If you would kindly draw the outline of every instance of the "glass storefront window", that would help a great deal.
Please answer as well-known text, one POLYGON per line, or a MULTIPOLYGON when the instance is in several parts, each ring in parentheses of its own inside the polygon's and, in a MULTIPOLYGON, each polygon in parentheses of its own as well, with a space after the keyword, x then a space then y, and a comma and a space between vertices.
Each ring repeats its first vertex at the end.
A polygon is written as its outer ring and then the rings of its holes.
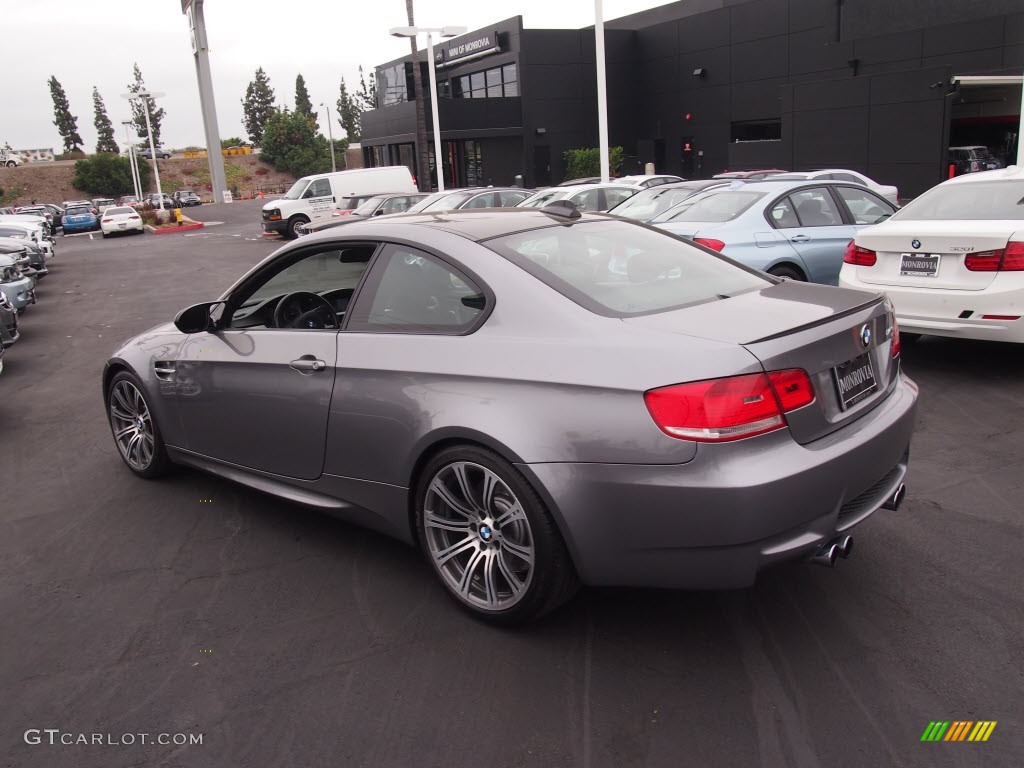
POLYGON ((502 81, 500 68, 497 68, 486 71, 487 97, 502 97, 502 81))
POLYGON ((485 72, 480 72, 476 73, 473 73, 470 77, 472 89, 472 98, 484 98, 486 95, 485 76, 485 72))
MULTIPOLYGON (((454 98, 478 98, 519 97, 517 64, 510 64, 484 71, 452 78, 450 96, 454 98)), ((449 95, 439 82, 439 93, 443 96, 449 95)))
POLYGON ((383 86, 382 90, 382 106, 386 106, 404 102, 408 100, 405 65, 401 63, 379 71, 378 83, 383 86))

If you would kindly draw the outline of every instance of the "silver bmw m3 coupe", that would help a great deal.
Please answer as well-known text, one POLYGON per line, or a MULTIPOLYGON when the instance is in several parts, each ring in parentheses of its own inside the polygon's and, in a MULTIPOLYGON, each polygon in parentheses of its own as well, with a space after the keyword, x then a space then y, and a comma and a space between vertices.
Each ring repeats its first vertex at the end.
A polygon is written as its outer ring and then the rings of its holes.
POLYGON ((215 300, 184 309, 173 321, 135 337, 116 351, 104 367, 103 394, 117 450, 132 473, 150 479, 178 464, 195 467, 286 499, 317 507, 416 545, 455 601, 479 617, 507 625, 534 619, 567 600, 581 584, 713 589, 749 586, 761 569, 781 560, 806 559, 829 565, 851 552, 851 529, 881 508, 896 509, 902 498, 918 389, 900 370, 899 330, 884 295, 780 280, 658 229, 557 203, 540 210, 502 209, 402 216, 356 223, 305 237, 273 253, 215 300))

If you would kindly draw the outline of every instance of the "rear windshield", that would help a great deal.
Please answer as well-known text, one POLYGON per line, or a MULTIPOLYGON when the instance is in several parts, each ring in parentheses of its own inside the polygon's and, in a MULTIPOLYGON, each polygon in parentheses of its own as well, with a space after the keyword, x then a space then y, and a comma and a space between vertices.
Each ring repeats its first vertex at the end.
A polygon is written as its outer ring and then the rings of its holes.
POLYGON ((759 199, 765 196, 763 192, 717 189, 707 191, 690 198, 656 218, 654 222, 661 223, 670 221, 677 222, 724 222, 733 220, 747 210, 759 199))
POLYGON ((517 207, 532 208, 537 208, 542 207, 552 201, 564 198, 571 194, 574 190, 562 188, 554 188, 527 198, 517 204, 517 207))
POLYGON ((440 198, 420 209, 425 212, 436 211, 445 211, 455 209, 469 198, 474 193, 468 192, 457 192, 440 198))
POLYGON ((755 273, 720 256, 711 254, 669 234, 624 221, 605 220, 577 223, 568 227, 558 225, 494 238, 482 243, 590 311, 607 316, 627 316, 654 313, 724 298, 770 286, 770 282, 755 273))
POLYGON ((687 188, 678 188, 662 189, 657 187, 636 194, 613 208, 610 212, 619 216, 642 221, 649 221, 675 205, 694 195, 696 190, 687 188))
POLYGON ((111 207, 106 209, 105 213, 107 216, 116 215, 132 214, 133 216, 136 212, 132 208, 128 207, 111 207))
POLYGON ((933 188, 911 202, 892 216, 892 220, 917 221, 950 220, 1024 220, 1024 180, 994 180, 952 184, 944 184, 933 188))

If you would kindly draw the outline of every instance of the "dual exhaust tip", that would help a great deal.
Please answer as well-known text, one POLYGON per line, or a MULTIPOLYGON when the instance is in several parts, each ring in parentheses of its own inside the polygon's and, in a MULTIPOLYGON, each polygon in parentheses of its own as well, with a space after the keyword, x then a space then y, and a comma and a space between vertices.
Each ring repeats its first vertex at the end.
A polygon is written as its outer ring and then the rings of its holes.
MULTIPOLYGON (((853 536, 845 535, 834 539, 820 546, 816 552, 811 558, 812 563, 828 567, 834 567, 836 562, 840 558, 848 558, 852 552, 853 546, 853 536)), ((907 487, 901 482, 891 496, 881 506, 886 509, 895 511, 899 509, 905 497, 907 487)))

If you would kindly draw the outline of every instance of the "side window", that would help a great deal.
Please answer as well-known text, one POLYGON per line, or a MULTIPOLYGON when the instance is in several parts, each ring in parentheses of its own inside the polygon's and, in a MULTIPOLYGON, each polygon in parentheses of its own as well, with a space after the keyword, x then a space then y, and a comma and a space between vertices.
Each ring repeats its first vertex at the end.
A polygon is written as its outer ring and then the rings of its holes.
POLYGON ((329 180, 325 178, 320 178, 310 184, 302 198, 314 198, 332 196, 331 188, 329 180))
POLYGON ((348 330, 394 333, 457 334, 470 330, 485 310, 486 296, 472 280, 438 259, 407 246, 388 245, 378 258, 349 320, 348 330))
POLYGON ((503 191, 499 193, 501 207, 512 207, 523 200, 528 196, 526 192, 508 191, 503 191))
POLYGON ((404 212, 409 206, 409 202, 407 197, 395 197, 387 200, 382 207, 382 215, 404 212))
POLYGON ((599 199, 600 189, 591 189, 572 196, 570 199, 576 206, 579 210, 586 211, 597 211, 601 208, 599 199))
POLYGON ((774 227, 779 228, 794 228, 800 226, 799 221, 796 215, 792 201, 788 197, 784 197, 775 204, 770 211, 769 216, 774 227))
POLYGON ((469 209, 489 208, 494 206, 493 200, 494 196, 493 193, 484 193, 473 198, 465 205, 462 207, 469 209))
POLYGON ((614 207, 624 200, 629 198, 635 193, 631 190, 621 189, 605 189, 606 202, 604 210, 607 210, 614 207))
POLYGON ((842 218, 828 190, 820 187, 795 191, 790 196, 801 226, 808 227, 828 226, 839 225, 843 223, 842 218))
POLYGON ((222 323, 231 328, 257 329, 264 328, 321 328, 340 324, 347 311, 349 302, 376 248, 374 245, 346 244, 305 254, 297 260, 289 259, 281 263, 279 267, 263 274, 255 283, 242 287, 239 294, 231 298, 229 309, 231 315, 222 323), (294 324, 301 314, 313 312, 315 316, 308 319, 327 321, 333 311, 335 322, 294 324), (286 296, 291 299, 281 306, 286 296))
POLYGON ((846 204, 856 224, 874 224, 884 220, 894 212, 892 206, 878 196, 866 190, 847 187, 837 187, 837 191, 846 204))

